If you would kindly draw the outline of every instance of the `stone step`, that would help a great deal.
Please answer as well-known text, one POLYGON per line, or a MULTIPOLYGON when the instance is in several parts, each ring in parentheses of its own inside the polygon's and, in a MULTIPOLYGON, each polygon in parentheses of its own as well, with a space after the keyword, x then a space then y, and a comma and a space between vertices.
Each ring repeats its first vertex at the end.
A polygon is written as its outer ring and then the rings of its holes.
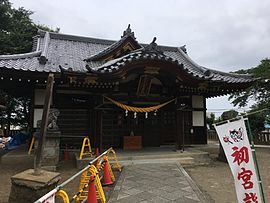
MULTIPOLYGON (((195 163, 194 160, 195 162, 194 158, 190 157, 184 157, 180 158, 166 158, 152 159, 148 159, 130 160, 122 160, 120 161, 122 165, 126 166, 136 164, 140 164, 163 163, 180 163, 180 164, 185 166, 186 165, 191 165, 195 163)), ((112 163, 114 163, 114 161, 109 162, 112 163)))
POLYGON ((133 155, 129 153, 130 154, 117 154, 118 159, 123 161, 128 160, 133 160, 150 159, 155 159, 170 158, 174 158, 189 157, 206 156, 208 156, 208 153, 206 152, 193 152, 195 153, 185 152, 181 153, 175 152, 177 153, 165 153, 151 154, 147 154, 137 155, 135 154, 133 155))
MULTIPOLYGON (((210 160, 209 155, 207 152, 196 151, 194 152, 186 152, 180 153, 182 152, 166 153, 161 153, 159 152, 155 154, 154 153, 148 154, 142 154, 138 155, 135 152, 133 156, 131 152, 125 153, 118 153, 117 156, 119 162, 123 165, 137 164, 144 163, 166 163, 177 162, 182 164, 183 165, 192 165, 197 164, 195 165, 205 164, 209 163, 210 160)), ((76 164, 77 168, 82 168, 86 166, 90 161, 94 159, 94 155, 93 157, 86 157, 81 160, 79 160, 79 154, 75 153, 76 164)), ((109 161, 113 163, 113 160, 109 161)))

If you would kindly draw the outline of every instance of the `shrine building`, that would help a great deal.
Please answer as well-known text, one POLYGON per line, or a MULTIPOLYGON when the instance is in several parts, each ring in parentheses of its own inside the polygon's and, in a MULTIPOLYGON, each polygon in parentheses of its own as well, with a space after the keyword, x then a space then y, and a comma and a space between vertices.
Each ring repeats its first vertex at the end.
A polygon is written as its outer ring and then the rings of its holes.
POLYGON ((34 37, 32 52, 20 54, 0 56, 0 88, 11 94, 29 96, 32 102, 31 107, 31 126, 34 130, 37 126, 37 121, 41 119, 47 78, 49 73, 53 73, 55 78, 51 108, 57 108, 60 112, 58 123, 61 134, 61 146, 67 144, 77 146, 82 142, 83 137, 89 136, 93 147, 99 147, 104 149, 108 147, 123 148, 127 145, 132 147, 132 143, 125 143, 125 138, 131 136, 138 137, 142 147, 158 147, 166 145, 172 145, 179 149, 182 145, 199 144, 207 144, 206 107, 206 99, 211 97, 220 96, 241 91, 254 83, 255 79, 250 76, 227 73, 207 68, 197 64, 190 58, 185 47, 158 46, 155 37, 150 44, 143 44, 138 42, 129 25, 119 40, 115 41, 40 31, 38 35, 34 37))

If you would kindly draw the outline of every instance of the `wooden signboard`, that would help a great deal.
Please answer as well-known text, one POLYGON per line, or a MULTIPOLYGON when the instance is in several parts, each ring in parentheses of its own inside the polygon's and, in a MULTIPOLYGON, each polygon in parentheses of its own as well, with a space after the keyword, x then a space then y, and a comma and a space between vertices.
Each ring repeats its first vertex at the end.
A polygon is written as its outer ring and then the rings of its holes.
POLYGON ((123 144, 123 148, 126 149, 141 149, 142 147, 142 137, 140 136, 124 136, 123 144))

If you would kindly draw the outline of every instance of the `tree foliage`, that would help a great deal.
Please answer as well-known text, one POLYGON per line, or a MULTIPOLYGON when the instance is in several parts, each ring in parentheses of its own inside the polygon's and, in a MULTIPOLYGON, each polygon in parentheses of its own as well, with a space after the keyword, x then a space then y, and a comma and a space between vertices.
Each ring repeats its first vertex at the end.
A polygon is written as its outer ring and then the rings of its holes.
POLYGON ((232 119, 238 116, 238 112, 234 110, 231 110, 223 112, 221 116, 221 120, 224 121, 231 119, 232 119))
POLYGON ((267 58, 262 60, 260 64, 256 67, 245 70, 240 70, 235 73, 247 74, 251 74, 255 76, 253 77, 258 78, 258 79, 255 84, 248 88, 242 92, 236 93, 230 96, 230 98, 235 106, 238 105, 241 107, 246 106, 249 100, 252 99, 256 101, 254 108, 265 108, 269 107, 270 103, 270 59, 267 58))
POLYGON ((211 113, 209 117, 208 115, 206 118, 206 122, 209 126, 210 129, 214 129, 213 124, 214 124, 216 120, 215 115, 214 113, 211 113))
MULTIPOLYGON (((34 12, 21 8, 15 9, 9 1, 10 0, 0 0, 0 54, 11 54, 31 52, 32 48, 33 38, 37 33, 38 29, 54 32, 59 32, 59 27, 54 30, 50 29, 48 26, 36 24, 32 21, 31 16, 34 12)), ((29 118, 30 98, 13 95, 3 91, 0 86, 0 104, 2 108, 0 110, 0 122, 1 126, 5 125, 9 129, 11 125, 25 127, 29 124, 29 118)))
POLYGON ((6 54, 25 53, 31 51, 32 47, 32 39, 37 33, 38 29, 42 29, 48 31, 59 32, 59 28, 53 30, 43 25, 35 24, 30 17, 34 12, 27 10, 23 8, 17 8, 19 9, 12 8, 12 4, 7 0, 0 0, 0 54, 6 54))
POLYGON ((264 122, 267 121, 267 115, 269 115, 270 99, 270 59, 267 58, 262 60, 258 66, 245 70, 240 70, 236 72, 238 73, 251 74, 258 79, 255 84, 240 93, 236 93, 230 96, 231 101, 234 105, 238 105, 241 107, 246 106, 249 100, 252 99, 256 102, 251 108, 251 110, 249 113, 259 110, 264 109, 269 109, 261 113, 251 114, 253 115, 248 116, 250 122, 252 134, 256 137, 264 128, 264 122))
POLYGON ((1 126, 7 126, 8 130, 12 125, 14 126, 27 127, 29 123, 30 119, 30 99, 26 97, 16 97, 8 94, 2 91, 0 91, 0 96, 2 99, 2 101, 6 108, 0 112, 0 121, 1 126))

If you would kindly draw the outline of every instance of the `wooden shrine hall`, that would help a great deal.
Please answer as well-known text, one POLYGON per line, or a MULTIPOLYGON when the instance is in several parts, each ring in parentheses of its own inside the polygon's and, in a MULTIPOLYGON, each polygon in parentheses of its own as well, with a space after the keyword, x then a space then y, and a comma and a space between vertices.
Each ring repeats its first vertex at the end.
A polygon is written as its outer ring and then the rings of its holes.
POLYGON ((115 41, 39 31, 39 35, 34 37, 32 52, 13 55, 0 55, 0 87, 5 91, 17 95, 26 95, 30 97, 32 102, 31 121, 33 130, 37 127, 37 121, 41 119, 47 77, 49 73, 54 73, 55 81, 53 91, 52 107, 60 111, 58 122, 61 134, 61 146, 67 143, 77 145, 82 142, 82 137, 89 136, 93 147, 105 148, 112 146, 116 148, 157 147, 165 145, 175 145, 178 149, 184 144, 207 144, 206 113, 206 98, 224 95, 242 90, 253 84, 254 80, 251 76, 226 73, 206 68, 195 63, 189 56, 185 47, 173 47, 157 45, 155 37, 150 44, 142 44, 138 42, 129 25, 119 40, 115 41), (132 138, 138 138, 139 146, 132 138))

